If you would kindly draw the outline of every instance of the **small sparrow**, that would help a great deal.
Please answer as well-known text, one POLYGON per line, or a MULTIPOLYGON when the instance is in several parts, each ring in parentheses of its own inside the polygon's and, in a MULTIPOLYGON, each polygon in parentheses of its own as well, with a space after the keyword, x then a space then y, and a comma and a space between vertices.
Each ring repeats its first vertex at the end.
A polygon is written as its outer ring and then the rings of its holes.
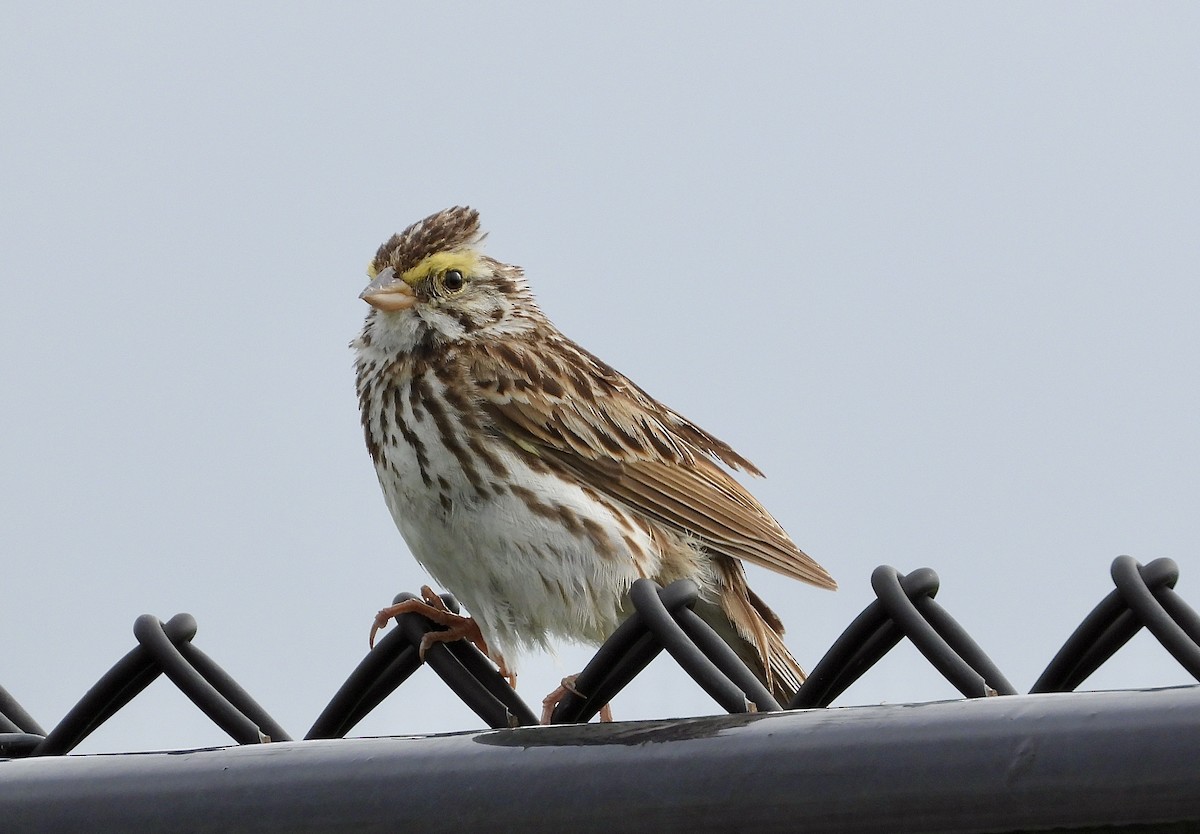
POLYGON ((702 592, 695 611, 727 641, 782 704, 792 699, 805 674, 785 645, 781 620, 747 584, 742 559, 825 589, 837 587, 830 574, 797 547, 777 522, 720 464, 761 476, 756 467, 724 443, 646 393, 633 382, 561 333, 536 305, 521 268, 483 255, 478 213, 456 206, 423 219, 383 243, 367 270, 371 281, 360 297, 372 307, 355 342, 357 389, 366 443, 392 517, 416 559, 471 613, 467 618, 448 613, 434 594, 380 612, 377 628, 397 612, 419 610, 447 627, 427 640, 473 639, 512 681, 519 649, 547 647, 551 636, 600 644, 631 611, 628 589, 640 576, 665 584, 684 577, 695 581, 702 592))

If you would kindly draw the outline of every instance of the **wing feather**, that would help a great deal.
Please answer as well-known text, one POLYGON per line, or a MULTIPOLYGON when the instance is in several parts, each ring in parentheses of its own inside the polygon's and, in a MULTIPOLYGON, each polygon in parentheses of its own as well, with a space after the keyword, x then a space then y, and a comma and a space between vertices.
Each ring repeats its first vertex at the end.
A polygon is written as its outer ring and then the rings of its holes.
POLYGON ((834 580, 819 564, 798 549, 775 519, 716 461, 760 476, 758 469, 723 442, 653 399, 621 374, 565 338, 553 344, 560 357, 544 360, 545 343, 536 351, 520 343, 506 342, 503 358, 483 350, 470 363, 470 375, 477 387, 481 404, 498 430, 511 438, 521 448, 562 465, 587 484, 645 516, 699 538, 708 548, 822 587, 836 588, 834 580), (518 382, 509 368, 538 368, 518 382), (562 369, 585 365, 586 372, 562 376, 562 369), (514 350, 522 355, 512 362, 514 350))

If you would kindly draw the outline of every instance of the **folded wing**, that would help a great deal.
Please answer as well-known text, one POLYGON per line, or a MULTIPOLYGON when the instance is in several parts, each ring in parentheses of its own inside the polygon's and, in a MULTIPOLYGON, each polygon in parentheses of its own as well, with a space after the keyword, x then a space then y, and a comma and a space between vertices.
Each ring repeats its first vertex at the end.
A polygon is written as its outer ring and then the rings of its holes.
POLYGON ((551 353, 529 350, 519 343, 505 342, 474 356, 468 369, 483 406, 497 429, 523 449, 560 465, 591 486, 646 517, 698 537, 709 549, 757 564, 820 587, 835 588, 836 584, 826 570, 799 549, 770 514, 717 462, 761 476, 756 467, 726 444, 653 399, 624 376, 570 341, 562 339, 551 353))

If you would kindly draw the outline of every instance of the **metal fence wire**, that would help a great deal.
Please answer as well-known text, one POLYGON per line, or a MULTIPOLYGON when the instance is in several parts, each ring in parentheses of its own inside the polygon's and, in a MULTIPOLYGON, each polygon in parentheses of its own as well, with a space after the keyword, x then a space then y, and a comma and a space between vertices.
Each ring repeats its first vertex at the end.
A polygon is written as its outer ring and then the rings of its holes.
MULTIPOLYGON (((575 681, 574 689, 554 709, 551 724, 586 723, 664 649, 724 711, 731 714, 825 708, 905 637, 966 699, 1017 695, 1017 690, 959 624, 935 599, 940 583, 936 573, 927 567, 904 574, 886 564, 873 571, 870 582, 877 598, 855 618, 817 664, 791 703, 781 706, 721 638, 693 611, 699 588, 687 579, 662 587, 642 578, 630 589, 634 611, 602 646, 575 681)), ((291 740, 291 736, 215 662, 192 643, 198 626, 189 614, 178 614, 165 623, 148 614, 136 619, 133 631, 138 644, 105 674, 49 733, 0 686, 0 758, 64 756, 163 673, 238 745, 291 740)), ((361 661, 303 737, 307 739, 340 739, 425 663, 493 730, 537 724, 538 718, 478 649, 466 641, 434 643, 422 660, 418 648, 425 633, 442 628, 417 613, 396 616, 396 626, 361 661)), ((1112 563, 1111 573, 1115 586, 1066 641, 1029 692, 1071 692, 1145 626, 1191 676, 1200 681, 1200 617, 1174 590, 1180 572, 1174 561, 1164 558, 1142 565, 1125 555, 1112 563)), ((459 610, 451 595, 442 596, 450 610, 459 610)), ((403 593, 395 601, 414 597, 403 593)))

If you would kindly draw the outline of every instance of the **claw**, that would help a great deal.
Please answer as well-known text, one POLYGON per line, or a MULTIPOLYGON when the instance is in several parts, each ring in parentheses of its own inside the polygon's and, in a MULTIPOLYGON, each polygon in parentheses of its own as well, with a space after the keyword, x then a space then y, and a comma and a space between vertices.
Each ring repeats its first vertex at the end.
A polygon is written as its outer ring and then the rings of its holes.
MULTIPOLYGON (((558 704, 568 693, 573 694, 581 698, 588 697, 576 688, 575 684, 579 675, 575 674, 563 678, 559 686, 545 697, 542 702, 543 709, 541 716, 541 723, 549 726, 554 711, 558 704)), ((606 703, 599 711, 600 722, 610 722, 614 721, 611 709, 611 705, 606 703)))
POLYGON ((409 599, 382 609, 377 613, 369 635, 370 647, 374 648, 376 635, 394 617, 408 613, 417 613, 444 628, 442 630, 430 631, 424 635, 418 648, 420 658, 424 661, 426 652, 437 643, 453 642, 462 639, 468 640, 487 657, 497 664, 499 672, 514 690, 516 686, 516 675, 509 670, 501 654, 491 652, 484 639, 478 625, 472 618, 451 612, 440 597, 426 584, 420 588, 422 599, 409 599))

